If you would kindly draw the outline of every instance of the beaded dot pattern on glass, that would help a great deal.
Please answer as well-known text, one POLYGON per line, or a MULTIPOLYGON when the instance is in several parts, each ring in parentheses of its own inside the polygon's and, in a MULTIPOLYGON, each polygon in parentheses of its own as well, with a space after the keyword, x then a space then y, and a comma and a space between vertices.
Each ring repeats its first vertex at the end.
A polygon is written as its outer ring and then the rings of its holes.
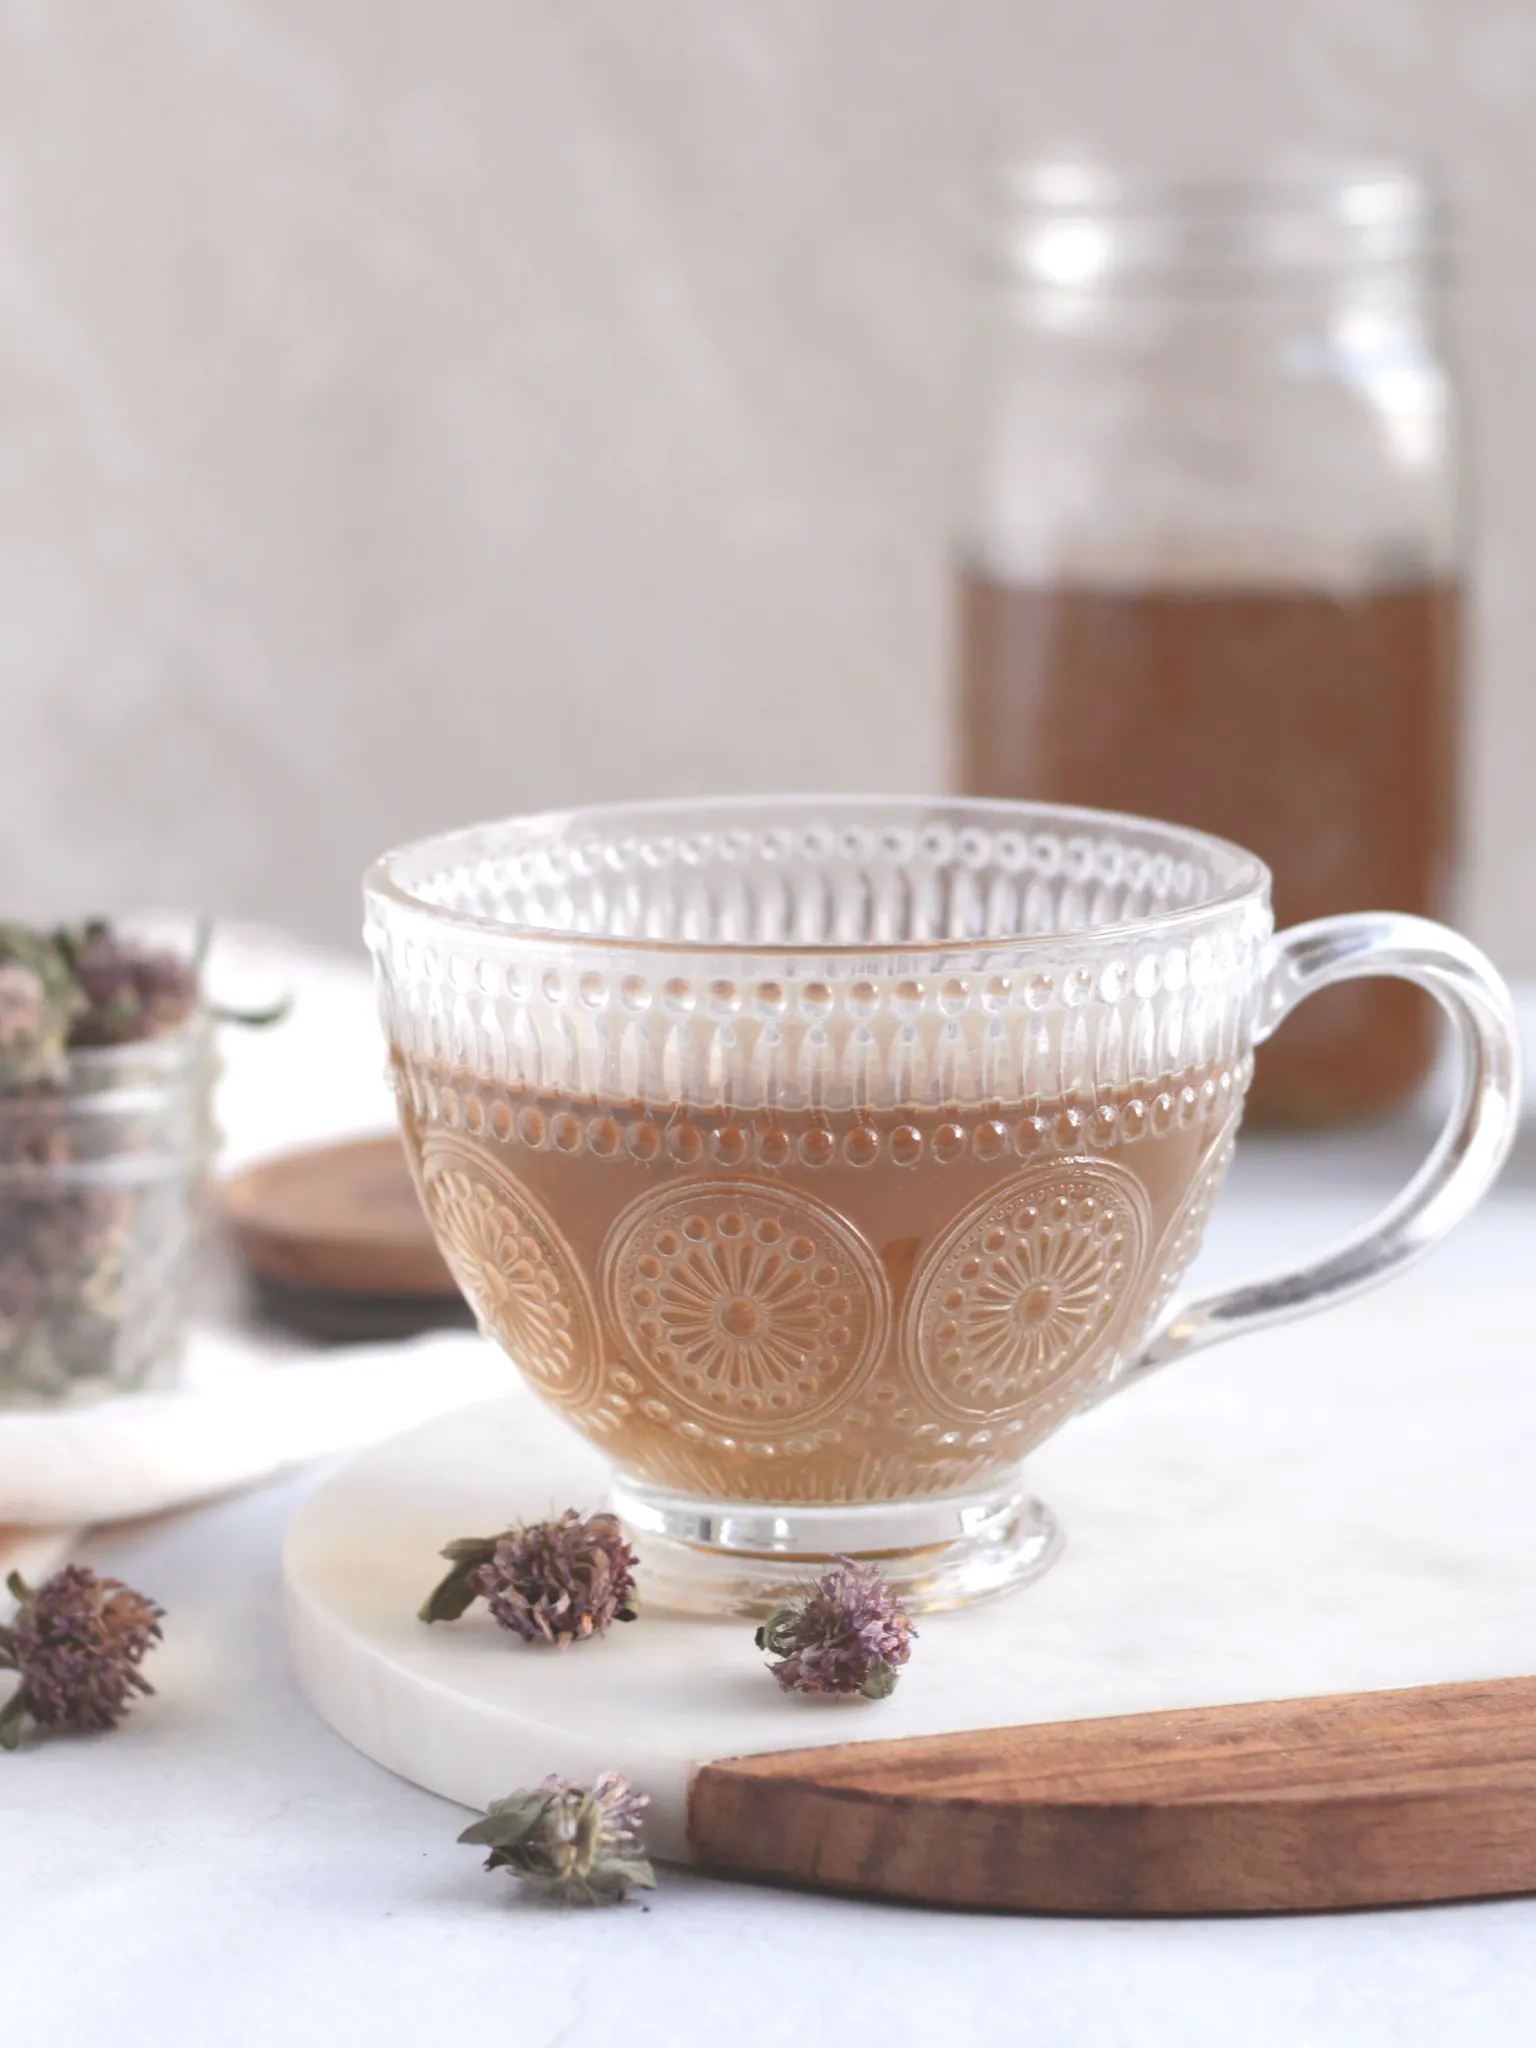
POLYGON ((805 813, 805 805, 747 801, 640 825, 620 812, 479 828, 407 849, 386 862, 389 892, 370 886, 367 922, 386 1031, 403 1054, 535 1092, 678 1107, 716 1104, 726 1075, 737 1107, 828 1106, 874 1100, 965 1105, 1052 1100, 1095 1106, 1187 1069, 1229 1066, 1247 1051, 1270 916, 1260 888, 1242 895, 1250 857, 1157 825, 1105 820, 1113 831, 1029 830, 963 804, 947 819, 894 799, 805 813), (941 959, 904 953, 949 941, 941 959), (1137 924, 1177 911, 1176 925, 1137 924))
POLYGON ((1196 1179, 1163 1234, 1154 1262, 1155 1287, 1141 1318, 1144 1333, 1153 1329, 1170 1305, 1179 1284, 1199 1250, 1205 1230, 1235 1154, 1242 1109, 1241 1100, 1236 1111, 1217 1129, 1204 1155, 1196 1179))

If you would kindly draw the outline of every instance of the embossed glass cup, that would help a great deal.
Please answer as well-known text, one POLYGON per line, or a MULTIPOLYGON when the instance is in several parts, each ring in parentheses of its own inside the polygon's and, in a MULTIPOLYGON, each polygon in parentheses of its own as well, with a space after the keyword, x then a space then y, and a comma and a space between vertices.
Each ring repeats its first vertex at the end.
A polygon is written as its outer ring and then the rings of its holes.
POLYGON ((1023 1583, 1052 1560, 1057 1528, 1022 1480, 1024 1454, 1078 1411, 1189 1350, 1359 1292, 1429 1247, 1477 1202, 1503 1161, 1517 1118, 1517 1045, 1507 992, 1482 954, 1444 926, 1383 912, 1332 918, 1273 936, 1267 870, 1240 847, 1164 824, 1055 806, 899 798, 800 797, 625 806, 511 820, 436 838, 387 855, 365 879, 367 921, 407 1147, 437 1238, 480 1320, 537 1391, 611 1460, 613 1502, 636 1536, 651 1600, 697 1613, 755 1613, 832 1554, 876 1557, 915 1608, 952 1606, 1023 1583), (1177 1293, 1231 1159, 1254 1048, 1305 995, 1340 979, 1401 975, 1439 998, 1459 1046, 1459 1089, 1442 1137, 1413 1180, 1370 1228, 1301 1269, 1186 1302, 1177 1293))

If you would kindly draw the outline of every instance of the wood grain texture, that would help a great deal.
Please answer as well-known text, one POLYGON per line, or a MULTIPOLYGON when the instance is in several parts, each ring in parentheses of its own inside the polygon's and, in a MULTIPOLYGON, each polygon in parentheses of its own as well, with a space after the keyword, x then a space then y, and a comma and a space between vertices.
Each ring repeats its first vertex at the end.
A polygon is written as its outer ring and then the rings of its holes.
POLYGON ((865 1742, 722 1761, 699 1770, 690 1795, 689 1841, 701 1866, 760 1879, 954 1906, 1106 1914, 1224 1913, 1350 1907, 1504 1894, 1536 1889, 1536 1679, 1524 1678, 1010 1728, 896 1742, 865 1742))
POLYGON ((458 1290, 441 1257, 421 1208, 399 1138, 385 1136, 284 1154, 229 1179, 220 1190, 220 1207, 227 1228, 245 1262, 262 1278, 287 1285, 375 1297, 457 1296, 458 1290))

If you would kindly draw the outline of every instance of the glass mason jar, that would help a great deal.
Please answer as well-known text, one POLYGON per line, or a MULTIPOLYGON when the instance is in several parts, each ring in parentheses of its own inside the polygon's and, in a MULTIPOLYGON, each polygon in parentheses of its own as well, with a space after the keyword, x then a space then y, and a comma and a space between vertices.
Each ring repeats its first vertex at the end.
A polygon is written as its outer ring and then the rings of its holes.
POLYGON ((136 1042, 71 1050, 45 1081, 13 1074, 0 1061, 0 1408, 76 1402, 168 1382, 178 1363, 196 1270, 203 1196, 215 1145, 212 1093, 217 1067, 212 1019, 200 1009, 179 1030, 136 1042))
MULTIPOLYGON (((958 704, 961 784, 972 795, 1043 799, 1159 816, 1239 840, 1270 864, 1280 924, 1364 908, 1446 915, 1457 815, 1462 540, 1455 393, 1439 325, 1447 223, 1440 194, 1420 175, 1395 167, 1230 180, 1133 179, 1079 166, 1019 168, 1004 175, 985 284, 988 303, 958 542, 958 704)), ((1406 985, 1365 980, 1335 989, 1294 1017, 1259 1057, 1249 1114, 1268 1121, 1327 1123, 1381 1114, 1409 1098, 1434 1057, 1433 1006, 1406 985)))

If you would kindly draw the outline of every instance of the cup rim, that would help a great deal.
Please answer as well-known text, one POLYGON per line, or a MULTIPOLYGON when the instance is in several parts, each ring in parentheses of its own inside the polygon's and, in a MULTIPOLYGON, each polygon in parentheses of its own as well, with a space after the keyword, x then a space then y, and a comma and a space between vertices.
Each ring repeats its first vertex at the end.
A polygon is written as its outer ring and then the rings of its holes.
POLYGON ((1254 902, 1268 906, 1272 872, 1258 854, 1218 835, 1144 815, 1043 801, 918 793, 830 792, 767 792, 630 800, 507 815, 400 843, 371 863, 362 877, 365 903, 408 913, 441 928, 501 944, 553 946, 602 955, 819 959, 950 959, 958 952, 1056 953, 1066 944, 1119 943, 1177 933, 1254 902), (834 807, 845 812, 906 807, 921 825, 925 812, 987 818, 1003 829, 1129 830, 1162 837, 1172 858, 1203 854, 1231 872, 1226 884, 1200 903, 1066 932, 1004 932, 921 940, 725 941, 597 933, 452 910, 418 895, 397 878, 400 864, 434 855, 446 860, 490 834, 519 832, 530 842, 580 836, 584 825, 642 824, 659 818, 718 819, 720 829, 732 829, 732 814, 767 810, 804 814, 834 807))

